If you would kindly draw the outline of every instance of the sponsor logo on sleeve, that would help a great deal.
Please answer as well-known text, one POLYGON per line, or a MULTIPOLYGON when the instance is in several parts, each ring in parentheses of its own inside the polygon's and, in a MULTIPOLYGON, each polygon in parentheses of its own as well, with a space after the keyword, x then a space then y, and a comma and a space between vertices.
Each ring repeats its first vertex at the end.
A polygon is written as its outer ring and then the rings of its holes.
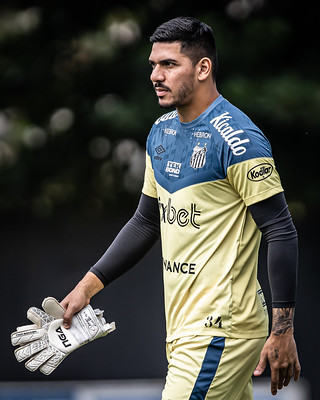
POLYGON ((239 156, 243 154, 247 151, 245 144, 251 141, 247 138, 240 138, 244 132, 242 129, 236 130, 230 125, 229 121, 233 119, 229 112, 224 112, 224 113, 212 119, 210 122, 216 130, 217 130, 228 145, 235 156, 239 156))
POLYGON ((261 163, 250 169, 247 174, 247 178, 252 181, 256 182, 261 181, 267 178, 272 174, 273 170, 273 166, 269 163, 261 163))
POLYGON ((155 121, 156 126, 157 125, 161 122, 167 121, 174 118, 178 115, 178 113, 175 109, 174 111, 172 111, 168 113, 163 115, 155 121))

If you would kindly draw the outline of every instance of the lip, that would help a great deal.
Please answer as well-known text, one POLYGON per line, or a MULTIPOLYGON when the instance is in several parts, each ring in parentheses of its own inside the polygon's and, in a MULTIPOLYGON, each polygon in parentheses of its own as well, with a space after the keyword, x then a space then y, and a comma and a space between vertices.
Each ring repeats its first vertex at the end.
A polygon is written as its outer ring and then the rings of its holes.
POLYGON ((155 88, 155 91, 158 97, 162 97, 163 96, 167 93, 168 93, 168 90, 161 88, 155 88))

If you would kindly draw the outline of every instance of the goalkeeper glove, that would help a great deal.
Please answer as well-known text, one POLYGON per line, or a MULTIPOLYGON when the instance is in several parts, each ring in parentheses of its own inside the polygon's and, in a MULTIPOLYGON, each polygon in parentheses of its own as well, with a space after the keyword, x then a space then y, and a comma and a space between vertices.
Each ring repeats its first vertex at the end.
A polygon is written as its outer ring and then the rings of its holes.
POLYGON ((45 299, 42 304, 43 311, 36 307, 31 307, 27 312, 27 318, 34 324, 18 327, 16 331, 11 334, 11 341, 13 346, 20 345, 15 351, 15 356, 19 362, 29 359, 25 364, 26 368, 31 371, 35 371, 39 368, 43 374, 48 375, 53 372, 62 361, 73 351, 79 347, 89 342, 106 335, 115 329, 115 322, 107 323, 103 317, 103 311, 97 309, 93 310, 89 304, 73 316, 71 326, 68 330, 63 327, 63 315, 65 311, 56 299, 50 297, 45 299))

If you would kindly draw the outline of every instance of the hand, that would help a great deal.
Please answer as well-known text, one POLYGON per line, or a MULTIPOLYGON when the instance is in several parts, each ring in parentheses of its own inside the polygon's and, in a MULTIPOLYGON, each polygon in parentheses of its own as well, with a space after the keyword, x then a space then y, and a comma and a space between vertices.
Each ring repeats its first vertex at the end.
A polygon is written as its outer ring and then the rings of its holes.
POLYGON ((268 361, 271 369, 271 394, 276 395, 277 391, 288 385, 292 377, 298 382, 301 369, 298 357, 296 345, 293 335, 293 329, 291 324, 288 324, 288 319, 284 322, 284 318, 275 318, 275 313, 280 314, 280 311, 275 311, 274 316, 274 320, 271 334, 264 346, 261 353, 260 360, 254 372, 254 376, 260 376, 264 371, 268 361))
POLYGON ((89 304, 79 312, 75 314, 72 320, 72 324, 69 330, 65 330, 62 325, 62 317, 64 310, 55 298, 49 297, 42 302, 43 311, 36 307, 30 307, 27 313, 27 317, 33 324, 18 327, 16 332, 12 332, 11 339, 12 345, 19 346, 15 351, 15 356, 19 362, 26 361, 25 365, 28 370, 35 371, 39 368, 41 372, 47 375, 53 372, 64 359, 72 352, 79 347, 100 337, 105 336, 109 333, 115 330, 115 322, 107 323, 103 317, 103 311, 97 309, 93 310, 89 304))
POLYGON ((75 287, 60 303, 62 307, 66 310, 63 317, 63 326, 67 329, 69 329, 71 325, 71 321, 74 314, 78 312, 90 303, 90 299, 81 288, 75 287))
POLYGON ((88 272, 85 276, 77 285, 60 303, 62 307, 66 310, 63 319, 63 325, 66 329, 70 328, 73 315, 81 310, 89 304, 91 297, 101 290, 104 286, 94 273, 88 272))

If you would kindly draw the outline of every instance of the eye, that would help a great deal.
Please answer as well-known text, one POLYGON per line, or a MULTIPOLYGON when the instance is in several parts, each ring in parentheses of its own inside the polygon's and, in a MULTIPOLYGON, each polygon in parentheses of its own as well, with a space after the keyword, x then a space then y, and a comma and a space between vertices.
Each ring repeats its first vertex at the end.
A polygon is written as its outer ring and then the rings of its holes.
POLYGON ((167 60, 169 61, 165 61, 164 65, 168 67, 172 67, 176 65, 173 61, 171 61, 167 60))

